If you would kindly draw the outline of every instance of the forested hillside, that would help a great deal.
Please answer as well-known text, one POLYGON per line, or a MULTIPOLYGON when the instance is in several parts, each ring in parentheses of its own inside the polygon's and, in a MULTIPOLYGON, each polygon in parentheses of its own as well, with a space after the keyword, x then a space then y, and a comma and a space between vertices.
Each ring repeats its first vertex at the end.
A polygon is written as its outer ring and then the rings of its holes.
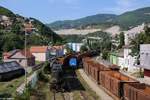
POLYGON ((25 24, 30 24, 27 26, 32 26, 30 30, 32 30, 28 33, 27 38, 27 45, 28 47, 32 45, 48 45, 48 44, 53 42, 54 44, 61 43, 62 43, 62 38, 54 32, 48 27, 44 24, 38 20, 33 18, 26 18, 22 16, 15 14, 9 10, 3 7, 0 7, 0 51, 8 51, 14 49, 23 49, 24 47, 25 31, 25 24))

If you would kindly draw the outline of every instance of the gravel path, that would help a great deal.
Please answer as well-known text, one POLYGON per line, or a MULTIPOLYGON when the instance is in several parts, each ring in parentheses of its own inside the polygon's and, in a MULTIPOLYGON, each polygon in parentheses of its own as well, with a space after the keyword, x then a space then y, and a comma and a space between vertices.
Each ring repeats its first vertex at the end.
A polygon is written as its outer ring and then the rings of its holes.
POLYGON ((95 91, 97 95, 102 99, 100 100, 113 100, 113 98, 111 97, 106 93, 99 87, 98 86, 95 82, 90 79, 83 70, 84 69, 80 69, 78 70, 80 74, 83 78, 85 81, 93 91, 95 91))

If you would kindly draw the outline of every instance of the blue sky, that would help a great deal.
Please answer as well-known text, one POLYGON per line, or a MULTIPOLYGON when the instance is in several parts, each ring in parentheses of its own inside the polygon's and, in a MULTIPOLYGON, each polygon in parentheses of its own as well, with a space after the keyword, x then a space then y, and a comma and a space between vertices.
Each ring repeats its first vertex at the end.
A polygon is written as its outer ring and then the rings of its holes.
POLYGON ((147 7, 149 6, 150 8, 150 0, 0 0, 0 5, 7 8, 11 10, 15 13, 22 15, 26 17, 32 17, 36 18, 45 23, 49 23, 57 20, 74 19, 84 17, 90 15, 98 14, 101 13, 105 13, 120 14, 126 11, 133 10, 138 8, 147 7))

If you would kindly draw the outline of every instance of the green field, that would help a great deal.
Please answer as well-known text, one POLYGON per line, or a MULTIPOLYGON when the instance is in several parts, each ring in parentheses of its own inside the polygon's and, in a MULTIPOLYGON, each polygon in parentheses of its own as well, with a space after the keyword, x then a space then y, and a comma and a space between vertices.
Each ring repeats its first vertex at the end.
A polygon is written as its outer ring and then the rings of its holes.
POLYGON ((23 75, 22 77, 12 80, 8 82, 0 82, 0 93, 1 95, 5 94, 9 94, 10 95, 15 96, 16 90, 19 85, 21 85, 21 82, 22 84, 25 78, 23 75))

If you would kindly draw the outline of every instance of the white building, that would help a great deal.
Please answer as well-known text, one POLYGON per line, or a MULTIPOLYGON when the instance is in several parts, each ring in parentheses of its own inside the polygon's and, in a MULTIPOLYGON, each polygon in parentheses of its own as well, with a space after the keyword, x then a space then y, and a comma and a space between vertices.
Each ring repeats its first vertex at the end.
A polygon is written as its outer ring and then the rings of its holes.
POLYGON ((41 61, 42 62, 47 60, 49 58, 47 58, 49 54, 49 51, 48 46, 33 46, 30 48, 30 52, 33 53, 31 54, 35 56, 35 60, 37 61, 41 61))
POLYGON ((131 50, 129 46, 125 46, 124 49, 124 65, 127 69, 128 68, 129 73, 131 71, 132 72, 136 70, 137 69, 136 66, 136 61, 137 63, 136 57, 132 57, 131 54, 130 56, 131 50))
POLYGON ((143 68, 148 69, 150 70, 150 44, 141 44, 140 47, 140 65, 144 66, 143 67, 143 68))
POLYGON ((141 44, 140 47, 140 68, 141 66, 144 70, 144 76, 145 78, 150 80, 150 44, 141 44))
POLYGON ((84 43, 68 43, 67 46, 68 44, 69 48, 76 52, 80 52, 80 49, 83 44, 84 43))

